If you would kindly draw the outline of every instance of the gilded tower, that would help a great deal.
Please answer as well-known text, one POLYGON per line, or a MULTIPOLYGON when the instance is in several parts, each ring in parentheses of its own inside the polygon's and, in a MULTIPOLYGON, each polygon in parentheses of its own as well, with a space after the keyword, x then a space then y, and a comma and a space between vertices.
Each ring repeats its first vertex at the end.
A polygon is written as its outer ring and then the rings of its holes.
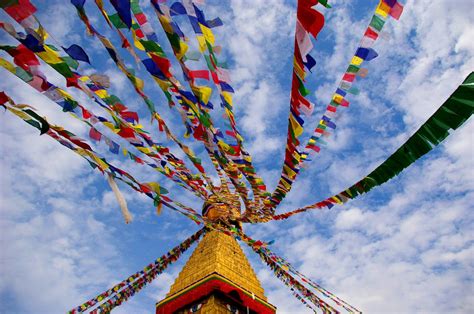
MULTIPOLYGON (((272 314, 276 313, 276 308, 268 302, 263 289, 254 271, 238 243, 234 238, 219 231, 208 231, 196 248, 174 282, 165 298, 156 304, 156 314, 185 313, 205 313, 218 314, 231 313, 242 314, 259 313, 272 314)), ((213 225, 241 227, 238 221, 240 214, 240 207, 239 196, 229 191, 228 186, 224 185, 220 187, 214 187, 214 193, 203 203, 202 214, 213 225)))
POLYGON ((198 245, 181 271, 164 299, 158 302, 156 306, 156 314, 185 313, 205 313, 220 314, 237 313, 241 314, 252 313, 276 313, 276 308, 268 302, 263 289, 255 273, 237 241, 232 237, 220 232, 212 231, 207 233, 198 245))

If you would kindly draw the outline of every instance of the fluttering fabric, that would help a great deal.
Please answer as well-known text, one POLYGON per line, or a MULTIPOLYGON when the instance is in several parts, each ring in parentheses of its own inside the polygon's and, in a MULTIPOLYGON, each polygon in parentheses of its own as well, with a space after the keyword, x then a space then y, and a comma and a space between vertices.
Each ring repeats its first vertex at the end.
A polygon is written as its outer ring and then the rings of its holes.
POLYGON ((4 92, 0 92, 0 105, 40 131, 40 134, 46 134, 85 159, 91 167, 98 170, 103 174, 111 175, 115 179, 119 180, 128 185, 136 191, 144 194, 155 201, 156 204, 161 203, 169 208, 186 216, 198 224, 204 223, 203 217, 193 209, 162 194, 167 194, 166 190, 161 188, 157 182, 151 182, 145 183, 139 181, 126 171, 116 167, 99 154, 94 151, 87 141, 60 126, 49 124, 47 120, 35 111, 34 107, 22 104, 17 104, 9 97, 4 92))
MULTIPOLYGON (((266 204, 273 208, 280 203, 291 189, 294 182, 301 169, 302 164, 312 154, 320 152, 321 146, 325 144, 324 138, 328 136, 332 130, 337 127, 335 122, 338 109, 349 106, 348 95, 360 93, 354 85, 357 76, 364 77, 367 75, 367 69, 361 67, 364 62, 370 61, 379 56, 372 47, 379 35, 389 15, 398 20, 403 10, 403 6, 396 1, 386 0, 381 0, 377 6, 369 24, 347 69, 337 87, 337 88, 312 134, 305 146, 301 146, 297 137, 303 133, 303 121, 295 108, 291 107, 287 146, 286 145, 285 159, 280 179, 277 187, 272 195, 271 204, 266 204), (391 14, 392 10, 397 12, 391 14)), ((298 92, 305 89, 300 87, 305 77, 300 77, 296 84, 298 88, 292 87, 292 100, 298 98, 302 103, 311 104, 301 108, 308 110, 314 106, 300 94, 298 92)), ((311 47, 309 39, 305 36, 305 40, 298 40, 305 43, 308 51, 311 47)), ((298 29, 298 22, 295 38, 302 37, 297 33, 302 31, 298 29)), ((293 74, 295 76, 299 73, 304 76, 304 70, 293 74)), ((299 59, 296 57, 297 51, 295 42, 295 60, 299 59)), ((314 29, 319 31, 319 26, 314 29)), ((304 69, 302 65, 300 69, 304 69)), ((322 17, 319 18, 323 21, 322 17)))
MULTIPOLYGON (((125 184, 150 198, 158 214, 164 206, 183 215, 208 229, 226 233, 248 244, 290 289, 295 297, 311 310, 337 314, 341 308, 350 313, 361 312, 302 274, 286 261, 269 250, 269 243, 249 238, 237 225, 242 222, 255 223, 286 219, 298 213, 340 205, 388 181, 442 142, 452 130, 459 128, 472 114, 474 109, 474 74, 470 74, 442 106, 399 149, 367 176, 347 189, 322 201, 286 213, 275 215, 277 207, 291 189, 304 163, 324 146, 326 137, 335 129, 339 110, 349 106, 349 94, 356 95, 360 92, 354 83, 369 73, 364 63, 379 57, 373 47, 389 17, 399 20, 404 8, 398 0, 380 0, 350 62, 318 123, 306 144, 301 144, 306 116, 310 116, 315 106, 310 100, 311 89, 305 85, 308 72, 314 72, 318 61, 310 52, 326 21, 322 12, 332 6, 325 0, 298 0, 297 5, 287 138, 281 175, 276 190, 270 193, 255 168, 235 119, 232 83, 227 65, 218 57, 223 48, 218 45, 213 29, 223 25, 221 18, 207 19, 200 0, 181 0, 168 4, 160 0, 150 0, 150 4, 171 48, 172 54, 167 55, 143 7, 144 2, 137 0, 95 0, 95 6, 107 25, 115 32, 121 43, 121 49, 115 46, 112 39, 101 34, 94 25, 100 21, 88 17, 84 0, 70 0, 88 34, 98 40, 113 63, 127 79, 136 93, 144 102, 149 115, 166 138, 176 144, 195 169, 191 170, 172 148, 154 140, 149 132, 141 125, 138 113, 130 110, 122 100, 110 91, 110 78, 100 73, 85 75, 84 65, 94 66, 94 61, 86 51, 90 48, 71 43, 54 45, 46 29, 35 16, 37 9, 29 0, 3 1, 0 6, 22 29, 18 32, 11 23, 0 21, 0 28, 20 43, 16 46, 0 45, 0 49, 8 54, 9 58, 0 58, 0 66, 58 105, 65 112, 86 125, 89 142, 60 126, 50 124, 47 118, 30 105, 17 104, 5 93, 0 91, 0 105, 8 111, 85 159, 91 167, 105 175, 117 199, 126 223, 131 222, 131 214, 117 184, 125 184), (240 197, 245 212, 233 222, 223 221, 216 224, 193 208, 172 199, 159 182, 140 182, 130 173, 115 166, 93 148, 100 145, 117 157, 122 154, 135 163, 151 168, 204 201, 221 197, 226 203, 235 201, 229 195, 240 197), (200 158, 172 132, 145 91, 145 81, 137 73, 140 65, 163 92, 169 106, 179 114, 185 129, 184 138, 190 137, 202 144, 206 156, 214 167, 220 186, 216 185, 206 171, 200 158), (65 79, 66 90, 54 85, 43 70, 41 60, 65 79), (213 94, 217 94, 224 116, 216 119, 213 94), (87 96, 87 101, 78 101, 67 90, 72 87, 87 96), (121 55, 122 48, 137 64, 127 64, 121 55), (198 51, 192 51, 190 37, 195 39, 198 51), (173 60, 181 71, 178 75, 173 70, 173 60), (191 29, 194 37, 187 35, 182 29, 191 29), (184 15, 190 24, 182 26, 184 15), (217 122, 223 122, 224 128, 217 128, 217 122), (206 64, 197 66, 199 59, 206 64), (106 115, 97 114, 97 108, 106 115)), ((89 311, 93 313, 107 313, 140 290, 201 237, 205 229, 201 230, 148 266, 96 297, 73 309, 70 313, 89 311)))
POLYGON ((429 152, 447 138, 451 130, 455 130, 471 117, 474 112, 474 72, 471 72, 465 80, 429 119, 403 144, 389 157, 376 168, 366 176, 350 187, 322 201, 285 213, 273 216, 273 220, 279 220, 286 219, 296 214, 308 211, 314 209, 331 208, 336 205, 342 205, 348 201, 368 192, 374 188, 379 186, 398 175, 405 169, 429 152))

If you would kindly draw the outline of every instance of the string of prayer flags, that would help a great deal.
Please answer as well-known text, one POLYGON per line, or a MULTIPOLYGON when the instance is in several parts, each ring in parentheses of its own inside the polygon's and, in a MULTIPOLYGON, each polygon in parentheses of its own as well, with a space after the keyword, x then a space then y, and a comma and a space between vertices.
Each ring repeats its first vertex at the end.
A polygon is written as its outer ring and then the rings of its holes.
POLYGON ((146 195, 156 201, 158 201, 169 208, 178 212, 186 216, 199 224, 203 222, 203 217, 193 209, 164 195, 160 195, 166 191, 161 189, 159 194, 155 190, 145 183, 140 182, 127 172, 111 164, 104 158, 95 153, 87 142, 74 134, 61 127, 49 124, 44 117, 42 117, 32 110, 32 107, 27 105, 18 105, 14 103, 12 99, 2 92, 0 98, 2 106, 29 124, 56 140, 61 144, 87 160, 91 167, 100 171, 104 174, 112 175, 114 179, 118 179, 131 187, 135 190, 146 195))
MULTIPOLYGON (((131 1, 132 11, 138 22, 138 24, 133 24, 132 32, 136 32, 136 36, 151 59, 147 60, 148 70, 156 66, 161 69, 163 68, 162 60, 167 60, 164 52, 156 41, 157 37, 152 28, 147 20, 146 15, 141 10, 138 1, 131 1)), ((170 75, 160 78, 165 80, 164 82, 155 77, 160 86, 164 86, 167 88, 171 86, 174 87, 170 90, 174 92, 176 97, 177 97, 181 104, 189 105, 193 101, 186 97, 190 94, 183 91, 179 81, 170 75), (182 102, 183 99, 188 102, 182 102)), ((187 114, 184 114, 181 110, 180 112, 189 134, 192 129, 186 120, 190 114, 190 120, 195 127, 202 128, 199 122, 197 111, 197 107, 193 105, 189 108, 185 106, 183 107, 187 114)), ((212 188, 212 183, 205 173, 203 173, 203 177, 208 181, 208 185, 212 188)), ((195 165, 201 172, 204 171, 200 165, 195 165)), ((170 62, 168 61, 164 61, 167 67, 169 68, 170 62)), ((195 131, 195 138, 201 138, 197 136, 195 131)), ((172 139, 176 139, 173 135, 172 139)))
MULTIPOLYGON (((273 210, 283 199, 291 187, 288 184, 293 181, 299 171, 298 167, 301 157, 301 153, 297 150, 300 143, 298 138, 302 135, 303 131, 304 120, 301 114, 310 116, 315 105, 305 98, 309 93, 308 89, 303 85, 306 77, 306 70, 310 71, 316 63, 314 59, 309 53, 313 46, 310 35, 316 39, 325 22, 323 14, 311 6, 318 4, 318 0, 307 1, 299 0, 297 7, 297 18, 295 34, 293 67, 290 100, 290 110, 288 124, 288 130, 287 141, 285 149, 285 157, 279 182, 275 190, 265 204, 267 208, 273 210)), ((322 5, 330 7, 325 0, 322 5)))
MULTIPOLYGON (((244 241, 251 247, 253 251, 259 255, 260 257, 274 273, 277 278, 279 279, 292 290, 296 290, 301 297, 300 301, 304 304, 307 303, 302 301, 305 299, 310 302, 315 306, 323 311, 323 313, 340 313, 339 311, 305 286, 305 285, 298 281, 294 276, 290 274, 290 267, 293 269, 291 265, 270 251, 267 246, 263 245, 258 246, 251 243, 253 241, 244 241)), ((323 294, 328 298, 341 307, 342 303, 338 299, 332 298, 333 294, 323 294)), ((355 308, 345 306, 344 308, 350 313, 355 313, 351 310, 355 308)), ((356 313, 361 313, 360 311, 356 311, 356 313)), ((348 303, 344 303, 344 305, 348 303)))
MULTIPOLYGON (((106 143, 112 153, 117 154, 120 148, 120 145, 97 130, 93 125, 99 123, 107 127, 114 133, 120 136, 127 141, 138 150, 152 159, 158 162, 158 165, 153 163, 147 162, 142 163, 150 166, 175 182, 179 185, 189 190, 202 198, 204 196, 197 192, 202 189, 198 183, 190 182, 186 171, 181 170, 179 164, 179 159, 162 150, 155 144, 147 147, 149 140, 145 133, 140 129, 131 125, 114 112, 111 108, 105 107, 112 116, 114 123, 110 122, 107 118, 95 115, 93 112, 85 108, 68 93, 49 82, 44 74, 42 77, 33 75, 28 67, 23 72, 26 76, 19 75, 19 68, 15 68, 11 63, 0 57, 0 65, 10 72, 18 77, 56 103, 66 112, 68 112, 75 118, 87 124, 90 128, 89 134, 91 138, 98 142, 106 143), (168 165, 174 166, 175 171, 168 170, 168 165), (158 154, 154 153, 153 150, 160 153, 158 154), (143 141, 137 136, 142 137, 143 141), (168 158, 160 157, 164 156, 168 158)), ((128 155, 133 155, 129 151, 128 155)))
MULTIPOLYGON (((190 114, 192 118, 191 121, 194 128, 194 138, 204 141, 205 146, 208 153, 216 155, 216 160, 222 160, 223 156, 218 153, 215 149, 207 149, 208 147, 212 146, 208 139, 209 137, 208 132, 204 132, 204 126, 212 128, 212 123, 206 111, 200 111, 197 102, 197 98, 192 94, 181 89, 180 85, 177 84, 176 82, 171 81, 173 87, 178 93, 177 97, 179 101, 184 107, 188 115, 190 114)), ((246 194, 244 188, 239 183, 238 179, 235 175, 229 174, 231 180, 242 195, 245 203, 246 194)), ((140 15, 140 20, 145 22, 144 13, 143 16, 139 8, 138 2, 134 1, 132 3, 132 11, 134 12, 135 16, 140 15)), ((171 33, 168 36, 178 36, 173 38, 179 38, 179 34, 171 33)), ((172 27, 165 28, 169 33, 172 27)), ((215 132, 212 132, 212 135, 215 139, 215 132)), ((176 54, 176 45, 174 51, 176 54)))
POLYGON ((449 130, 455 130, 468 120, 474 112, 474 72, 471 72, 465 80, 428 120, 403 144, 389 157, 364 178, 345 190, 324 200, 302 208, 274 216, 272 220, 281 220, 286 219, 298 213, 305 212, 309 210, 326 208, 330 209, 335 205, 339 205, 357 197, 388 181, 398 175, 405 169, 441 143, 449 134, 449 130))
MULTIPOLYGON (((188 80, 193 94, 184 91, 180 91, 179 101, 189 113, 197 117, 199 121, 194 120, 193 124, 194 130, 194 137, 199 140, 203 141, 209 154, 213 154, 218 162, 220 167, 226 172, 234 186, 240 195, 247 209, 249 203, 247 197, 248 193, 245 187, 241 183, 239 176, 234 169, 244 169, 247 171, 242 171, 253 187, 257 185, 262 186, 262 180, 254 180, 256 171, 247 165, 251 160, 249 156, 234 162, 235 157, 234 148, 226 143, 220 138, 218 130, 213 127, 211 118, 197 93, 200 88, 194 85, 192 81, 188 80), (209 138, 213 139, 217 146, 209 142, 209 138), (244 163, 246 167, 239 166, 244 163), (199 100, 197 103, 193 99, 199 100), (215 150, 216 146, 219 150, 215 150), (256 184, 252 185, 253 181, 256 184)), ((182 49, 187 46, 182 39, 183 35, 176 23, 174 23, 169 13, 169 8, 159 3, 153 3, 159 20, 173 49, 174 54, 187 78, 188 69, 184 61, 184 57, 182 49)), ((206 31, 207 38, 213 44, 212 36, 210 30, 206 31)))
MULTIPOLYGON (((158 38, 147 21, 146 16, 140 9, 137 1, 131 1, 132 11, 138 22, 137 25, 132 19, 132 32, 138 40, 141 45, 150 57, 150 59, 142 60, 148 72, 154 76, 156 82, 167 92, 167 88, 171 86, 174 87, 170 90, 177 92, 177 96, 178 100, 185 100, 187 105, 193 104, 188 108, 186 108, 187 114, 191 114, 192 118, 191 121, 197 124, 197 128, 202 128, 198 121, 205 123, 209 119, 199 114, 197 108, 194 104, 196 100, 188 97, 189 93, 183 91, 178 81, 173 77, 169 71, 170 62, 166 58, 164 51, 160 48, 159 44, 154 41, 158 38), (146 28, 142 31, 141 27, 146 28), (167 68, 164 71, 163 67, 167 68), (167 75, 162 74, 163 72, 167 75)), ((210 180, 207 180, 210 186, 212 186, 210 180)), ((103 16, 106 16, 105 11, 103 16)))
MULTIPOLYGON (((185 0, 173 3, 169 9, 170 15, 166 17, 172 20, 175 15, 187 15, 200 47, 200 52, 208 62, 206 62, 208 70, 191 70, 187 67, 184 59, 180 61, 185 74, 190 78, 190 84, 193 85, 196 78, 201 78, 209 80, 210 75, 218 90, 222 102, 221 105, 230 124, 231 130, 225 130, 225 133, 236 143, 229 146, 234 147, 235 153, 230 152, 230 149, 225 151, 229 159, 233 160, 239 169, 247 178, 251 186, 256 200, 260 197, 267 196, 266 187, 262 179, 258 177, 252 163, 250 155, 243 146, 243 138, 237 128, 234 117, 233 110, 232 94, 234 91, 230 83, 230 76, 226 70, 220 66, 223 64, 216 58, 215 43, 215 37, 212 32, 211 28, 222 25, 222 21, 218 18, 211 21, 206 20, 204 12, 197 7, 191 0, 185 0)), ((167 12, 162 3, 161 5, 162 11, 167 12)))
POLYGON ((360 91, 353 85, 357 76, 362 77, 366 77, 367 73, 367 69, 361 67, 362 62, 373 60, 378 55, 372 47, 378 37, 380 32, 384 26, 387 15, 380 15, 381 8, 386 11, 395 1, 380 1, 376 8, 375 12, 368 27, 367 28, 351 61, 328 105, 326 110, 304 149, 304 153, 301 164, 310 156, 311 152, 319 153, 321 144, 323 144, 323 137, 328 135, 329 129, 335 129, 336 125, 333 121, 338 108, 341 107, 348 107, 350 102, 345 98, 348 93, 357 95, 360 91), (377 28, 373 28, 374 20, 379 21, 377 28))
MULTIPOLYGON (((127 112, 126 107, 123 107, 122 103, 119 98, 113 95, 108 95, 104 86, 98 86, 96 82, 91 81, 90 84, 86 83, 90 78, 86 76, 82 76, 76 72, 69 68, 68 64, 64 61, 64 57, 60 56, 58 51, 54 46, 41 43, 41 50, 33 49, 38 56, 62 75, 66 78, 68 86, 73 86, 77 87, 91 97, 95 97, 97 102, 97 97, 105 101, 107 105, 112 102, 116 105, 117 102, 125 109, 118 111, 122 115, 127 112)), ((32 52, 20 45, 17 49, 22 48, 20 52, 14 54, 19 56, 16 61, 25 66, 33 67, 27 63, 36 62, 34 65, 39 64, 32 52)), ((7 23, 2 23, 1 26, 12 36, 23 43, 28 44, 21 36, 20 33, 16 33, 13 26, 7 23)), ((195 156, 191 150, 181 143, 177 143, 191 160, 195 163, 199 161, 195 156)), ((46 31, 42 26, 42 33, 35 33, 36 37, 45 39, 47 35, 46 31)), ((205 193, 205 190, 198 184, 193 184, 201 191, 198 193, 205 193)), ((170 135, 169 129, 166 127, 167 135, 170 135)), ((141 132, 140 136, 144 137, 145 133, 141 132)), ((173 156, 172 160, 180 160, 173 156)), ((180 170, 190 172, 186 168, 180 170)), ((160 117, 156 112, 154 117, 160 117)), ((175 136, 171 136, 172 139, 177 140, 175 136)), ((180 162, 179 164, 184 166, 184 162, 180 162)), ((171 156, 170 152, 166 157, 171 156)), ((164 125, 164 121, 160 122, 164 125)), ((203 182, 199 178, 198 181, 203 182)))
MULTIPOLYGON (((385 22, 386 17, 381 16, 377 13, 381 7, 386 7, 385 1, 380 1, 376 8, 374 15, 377 20, 384 21, 378 29, 373 29, 369 24, 350 63, 328 105, 325 112, 321 118, 319 123, 313 132, 304 149, 304 153, 301 159, 302 164, 309 156, 313 152, 320 153, 320 147, 324 142, 322 138, 328 135, 330 130, 326 128, 335 129, 336 125, 333 121, 337 110, 340 106, 344 107, 348 107, 349 103, 345 97, 348 93, 358 95, 360 90, 353 86, 357 76, 362 77, 366 77, 368 69, 360 67, 362 62, 372 60, 378 56, 372 46, 377 38, 379 33, 382 29, 385 22)), ((372 17, 370 24, 373 24, 374 17, 372 17)))
POLYGON ((74 308, 67 313, 71 314, 82 313, 86 311, 95 308, 91 313, 108 313, 115 307, 121 304, 143 288, 149 283, 153 281, 157 276, 167 269, 168 266, 177 261, 184 252, 185 252, 205 234, 206 229, 202 228, 178 245, 165 254, 146 266, 141 270, 131 275, 119 283, 95 297, 74 308))
MULTIPOLYGON (((386 0, 381 0, 378 4, 367 28, 352 59, 337 88, 312 134, 304 147, 298 147, 299 142, 293 142, 292 146, 287 143, 287 147, 293 147, 293 154, 286 153, 285 164, 277 188, 272 196, 272 204, 279 204, 290 190, 300 170, 303 163, 308 160, 312 154, 319 153, 321 149, 326 143, 324 140, 336 127, 335 119, 338 108, 349 106, 349 102, 346 98, 347 94, 359 95, 360 91, 353 85, 357 76, 366 77, 367 73, 367 69, 361 67, 363 62, 375 59, 379 55, 372 47, 379 35, 383 27, 391 9, 397 2, 397 8, 404 8, 396 1, 386 0), (388 14, 380 14, 385 11, 388 14)), ((291 122, 293 127, 298 128, 301 121, 295 118, 291 122)))
POLYGON ((362 312, 338 297, 310 279, 293 267, 289 262, 285 261, 282 257, 278 256, 269 250, 268 247, 262 246, 264 247, 259 248, 273 261, 277 263, 285 270, 295 275, 300 278, 306 284, 310 286, 339 306, 343 307, 346 310, 350 313, 362 313, 362 312))

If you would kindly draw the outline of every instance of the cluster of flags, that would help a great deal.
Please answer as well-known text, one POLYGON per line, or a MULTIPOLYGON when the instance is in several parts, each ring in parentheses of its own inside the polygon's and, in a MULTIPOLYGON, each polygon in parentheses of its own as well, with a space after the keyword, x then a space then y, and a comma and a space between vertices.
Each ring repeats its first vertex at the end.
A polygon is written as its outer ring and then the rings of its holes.
POLYGON ((324 200, 289 212, 273 216, 273 220, 281 220, 286 219, 296 214, 308 211, 314 209, 331 208, 336 205, 341 205, 359 196, 368 192, 374 188, 383 184, 396 176, 420 158, 437 146, 450 134, 450 130, 455 130, 471 117, 474 112, 474 72, 471 72, 465 80, 429 119, 403 144, 389 157, 365 177, 343 191, 324 200))
POLYGON ((314 105, 304 98, 308 90, 302 85, 305 73, 303 65, 309 70, 315 63, 308 53, 305 60, 300 56, 307 53, 312 47, 308 32, 316 36, 323 25, 324 21, 323 15, 315 10, 303 5, 301 9, 303 13, 298 16, 295 37, 295 66, 294 70, 291 97, 291 106, 288 130, 288 139, 285 154, 285 159, 278 185, 272 196, 269 206, 274 207, 280 203, 291 189, 292 185, 301 169, 302 164, 309 159, 310 154, 319 153, 322 147, 326 144, 325 140, 336 127, 337 109, 350 106, 346 96, 350 94, 359 94, 359 90, 354 85, 356 77, 365 77, 369 71, 365 68, 361 67, 363 63, 374 59, 379 55, 372 47, 379 35, 389 15, 398 20, 403 10, 403 5, 396 1, 388 0, 381 0, 377 6, 369 24, 350 63, 337 87, 325 111, 305 146, 301 145, 297 137, 303 133, 303 120, 299 114, 301 112, 310 114, 314 105), (306 15, 310 22, 301 23, 300 19, 306 15), (299 108, 294 106, 295 102, 300 104, 299 108), (308 18, 313 15, 312 19, 308 18))
MULTIPOLYGON (((308 210, 325 208, 344 203, 391 179, 443 141, 451 130, 458 129, 474 112, 474 73, 470 74, 439 110, 392 155, 368 175, 347 189, 322 201, 285 213, 276 215, 274 211, 290 190, 303 164, 313 153, 319 153, 326 137, 336 128, 336 116, 339 109, 349 106, 348 95, 360 93, 354 85, 357 77, 365 77, 369 71, 362 64, 379 56, 373 47, 389 17, 399 20, 404 7, 398 0, 380 0, 358 47, 310 138, 304 146, 299 142, 304 130, 304 116, 311 116, 314 105, 308 98, 310 91, 305 85, 306 75, 316 66, 316 60, 310 53, 313 47, 312 38, 316 39, 325 23, 324 15, 314 7, 318 4, 330 9, 326 0, 298 0, 287 141, 284 162, 277 187, 273 193, 269 193, 263 180, 257 173, 235 120, 233 97, 234 91, 227 66, 218 57, 222 49, 217 43, 212 29, 223 24, 219 18, 206 19, 199 0, 181 0, 168 5, 162 0, 149 0, 185 79, 182 83, 173 71, 171 57, 166 54, 139 0, 110 0, 110 7, 101 0, 94 0, 95 5, 107 24, 120 38, 122 47, 137 63, 142 65, 164 94, 170 107, 178 111, 186 130, 184 137, 191 136, 202 144, 221 182, 217 187, 205 170, 199 157, 172 132, 144 90, 145 81, 137 76, 134 68, 126 65, 112 41, 97 31, 87 13, 84 0, 70 0, 88 33, 98 39, 115 65, 127 78, 148 109, 151 119, 156 121, 158 130, 178 146, 193 166, 193 170, 168 147, 154 140, 141 124, 138 112, 131 111, 120 98, 110 92, 110 79, 102 74, 82 75, 80 69, 81 62, 93 65, 93 61, 82 47, 76 44, 65 47, 51 44, 48 32, 35 16, 36 8, 29 0, 10 0, 1 2, 0 7, 23 28, 19 33, 12 24, 0 20, 0 28, 20 43, 16 46, 0 45, 0 49, 10 55, 10 60, 0 57, 0 66, 57 104, 61 109, 86 125, 92 143, 103 145, 113 154, 119 156, 121 152, 135 163, 150 167, 210 204, 216 199, 232 207, 232 224, 217 225, 193 209, 164 195, 169 192, 156 182, 140 182, 129 173, 113 165, 94 150, 92 144, 64 128, 50 123, 30 105, 16 104, 5 92, 0 92, 0 105, 16 116, 82 157, 93 167, 105 175, 118 200, 126 222, 131 222, 131 215, 115 181, 122 181, 133 189, 150 197, 160 213, 163 205, 182 214, 209 229, 217 229, 247 243, 291 290, 300 301, 311 309, 319 308, 325 313, 338 313, 336 306, 354 314, 359 311, 309 279, 268 249, 269 243, 251 239, 234 222, 254 223, 285 219, 308 210), (97 114, 94 108, 76 99, 66 90, 51 83, 43 71, 40 59, 63 77, 68 88, 73 88, 85 94, 93 105, 106 112, 108 116, 97 114), (215 106, 211 101, 213 88, 217 90, 226 125, 222 130, 215 126, 212 115, 215 106), (178 23, 179 16, 186 16, 196 39, 198 51, 191 51, 188 38, 178 23), (204 59, 206 68, 195 69, 193 62, 204 59), (241 200, 246 210, 239 218, 241 200), (131 147, 121 144, 113 137, 119 137, 131 147)), ((94 313, 107 312, 124 302, 152 280, 202 236, 206 229, 202 229, 165 255, 112 288, 69 312, 74 313, 90 310, 94 313)))

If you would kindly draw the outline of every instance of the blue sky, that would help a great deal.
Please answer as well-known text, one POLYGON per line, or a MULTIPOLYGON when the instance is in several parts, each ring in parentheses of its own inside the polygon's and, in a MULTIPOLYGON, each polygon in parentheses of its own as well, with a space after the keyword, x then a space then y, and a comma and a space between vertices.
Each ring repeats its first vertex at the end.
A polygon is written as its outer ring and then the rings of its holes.
MULTIPOLYGON (((469 121, 443 144, 395 179, 357 200, 331 210, 302 214, 283 221, 245 227, 245 231, 257 238, 276 241, 270 248, 315 281, 364 312, 371 313, 469 312, 474 309, 473 292, 474 244, 472 204, 474 200, 474 123, 469 121)), ((150 262, 197 230, 197 225, 166 209, 157 217, 152 202, 121 185, 134 219, 133 223, 125 225, 114 196, 103 177, 80 158, 8 113, 0 113, 1 198, 0 207, 0 311, 8 313, 50 313, 63 312, 100 293, 150 262)), ((375 47, 380 56, 367 64, 369 75, 356 83, 362 94, 350 97, 351 105, 339 115, 337 129, 328 140, 328 146, 309 164, 277 211, 281 212, 316 202, 356 182, 387 157, 437 109, 474 67, 474 29, 470 0, 407 1, 400 21, 390 20, 384 29, 386 39, 379 39, 375 47)), ((227 1, 206 1, 205 11, 208 18, 220 16, 225 25, 215 30, 217 43, 223 46, 222 58, 228 61, 235 91, 235 114, 258 171, 272 191, 279 176, 286 138, 295 15, 295 3, 281 0, 261 1, 231 0, 227 1)), ((307 84, 317 108, 305 125, 307 131, 312 131, 316 119, 320 116, 351 58, 377 3, 370 1, 332 1, 333 8, 325 11, 326 23, 312 52, 318 62, 307 84)), ((146 108, 123 75, 113 65, 98 41, 85 35, 85 30, 68 1, 33 1, 38 8, 38 17, 52 36, 54 45, 81 44, 90 56, 94 68, 81 64, 83 73, 106 72, 112 79, 112 91, 143 118, 142 123, 160 139, 155 128, 149 125, 146 108)), ((56 105, 2 69, 0 73, 0 87, 19 103, 31 104, 53 121, 64 126, 85 138, 88 132, 81 123, 61 112, 56 105)), ((244 248, 265 289, 270 302, 278 307, 280 313, 303 313, 307 310, 252 252, 244 248)), ((148 287, 114 312, 119 313, 149 313, 157 300, 162 299, 187 258, 187 254, 148 287)), ((147 182, 157 180, 170 189, 170 195, 197 209, 201 209, 201 201, 179 187, 175 187, 161 176, 114 155, 109 155, 110 160, 147 182)), ((170 111, 160 90, 148 80, 145 89, 177 135, 184 131, 176 112, 170 111)), ((94 24, 119 46, 116 35, 107 28, 91 4, 87 11, 94 24)), ((51 81, 64 87, 64 80, 45 65, 42 69, 51 81)), ((164 36, 150 8, 146 12, 159 36, 164 36)), ((15 43, 4 33, 0 33, 0 43, 15 43)), ((91 105, 84 96, 74 93, 85 105, 91 105)), ((196 151, 202 153, 198 144, 187 141, 196 151)), ((148 79, 145 70, 138 69, 139 76, 148 79)), ((1 11, 1 20, 12 21, 1 11)), ((122 54, 130 66, 134 63, 122 54)), ((217 107, 215 121, 221 115, 217 107)))

